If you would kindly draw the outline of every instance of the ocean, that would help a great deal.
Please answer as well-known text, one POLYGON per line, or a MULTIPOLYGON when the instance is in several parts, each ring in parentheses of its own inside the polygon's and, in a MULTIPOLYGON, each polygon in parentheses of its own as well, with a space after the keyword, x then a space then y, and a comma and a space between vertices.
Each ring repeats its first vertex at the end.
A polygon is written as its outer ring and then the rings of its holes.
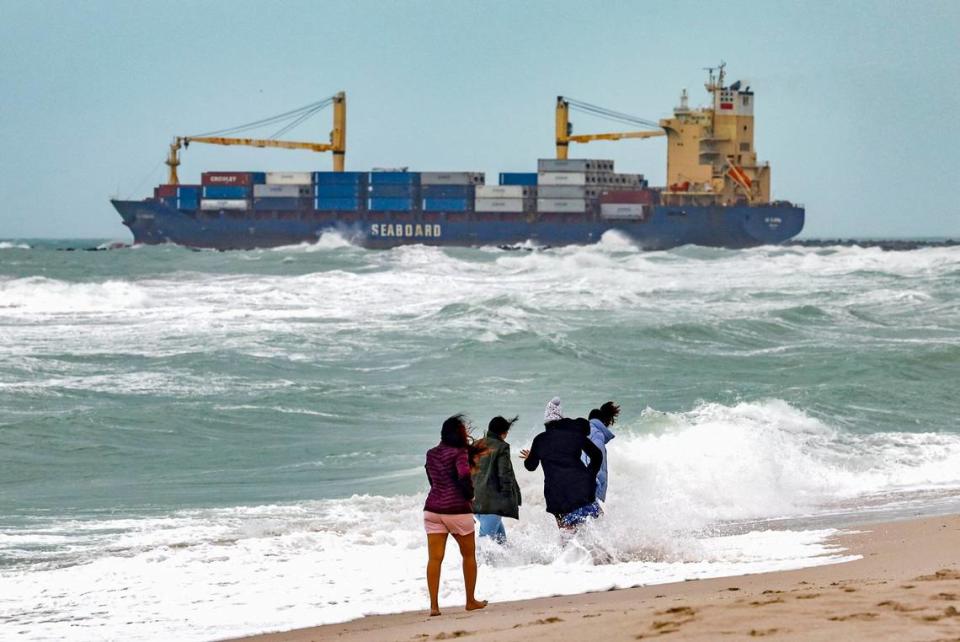
MULTIPOLYGON (((837 530, 859 522, 960 511, 960 248, 768 247, 737 251, 689 247, 645 254, 614 233, 595 246, 518 250, 409 247, 369 252, 327 235, 317 245, 222 253, 164 246, 84 252, 82 242, 0 241, 0 638, 23 640, 202 640, 351 619, 364 614, 426 608, 423 461, 446 417, 463 411, 481 437, 491 416, 520 416, 508 439, 517 453, 541 430, 545 401, 559 394, 566 414, 580 417, 610 398, 624 409, 609 448, 610 485, 605 517, 572 538, 561 536, 543 506, 542 477, 515 464, 524 495, 520 521, 507 520, 508 546, 481 544, 478 596, 497 601, 830 563, 850 558, 827 540, 837 530)), ((463 600, 458 556, 451 547, 444 567, 441 606, 463 600)))

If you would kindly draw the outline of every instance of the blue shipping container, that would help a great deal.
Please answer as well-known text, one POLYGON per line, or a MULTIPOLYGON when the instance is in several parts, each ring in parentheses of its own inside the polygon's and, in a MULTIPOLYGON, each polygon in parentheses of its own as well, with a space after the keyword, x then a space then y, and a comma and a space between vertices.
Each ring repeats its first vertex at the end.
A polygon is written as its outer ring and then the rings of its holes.
POLYGON ((414 200, 409 198, 370 198, 368 202, 368 209, 371 211, 409 211, 414 209, 414 200))
POLYGON ((177 197, 181 199, 185 198, 190 199, 199 199, 201 195, 202 189, 200 186, 182 186, 177 188, 177 197))
POLYGON ((199 208, 199 199, 195 197, 193 198, 183 197, 185 198, 177 198, 177 209, 182 210, 195 210, 199 208))
POLYGON ((452 212, 464 212, 472 209, 472 200, 468 199, 442 198, 430 199, 428 198, 423 200, 423 210, 429 212, 439 212, 443 211, 452 212))
POLYGON ((313 182, 318 185, 362 185, 366 183, 367 179, 367 172, 313 172, 313 182))
POLYGON ((288 211, 300 209, 301 205, 300 199, 295 197, 263 197, 254 199, 254 208, 260 210, 267 210, 288 211))
POLYGON ((266 184, 266 172, 251 172, 251 184, 266 184))
POLYGON ((314 196, 321 198, 351 198, 356 199, 367 195, 362 185, 358 184, 318 184, 314 186, 314 196))
POLYGON ((325 198, 317 197, 314 202, 314 209, 320 211, 332 211, 336 210, 345 211, 355 211, 360 210, 362 201, 358 198, 325 198))
POLYGON ((536 186, 538 174, 536 173, 500 173, 499 178, 499 185, 513 185, 536 186))
POLYGON ((372 198, 407 198, 416 199, 419 193, 419 187, 414 185, 385 184, 387 185, 370 185, 368 192, 368 196, 372 198))
POLYGON ((419 172, 371 172, 369 175, 369 183, 372 185, 419 185, 420 180, 420 176, 419 172))
POLYGON ((249 197, 250 192, 250 188, 245 186, 208 185, 203 187, 203 198, 208 199, 244 199, 249 197))
POLYGON ((421 186, 421 196, 425 199, 466 199, 474 197, 475 189, 473 185, 440 185, 435 184, 431 185, 425 185, 421 186))

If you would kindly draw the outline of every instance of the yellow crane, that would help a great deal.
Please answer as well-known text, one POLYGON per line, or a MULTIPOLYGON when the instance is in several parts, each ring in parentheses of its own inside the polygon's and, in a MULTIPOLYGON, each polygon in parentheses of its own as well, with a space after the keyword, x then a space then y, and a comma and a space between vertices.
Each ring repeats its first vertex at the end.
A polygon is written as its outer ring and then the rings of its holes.
POLYGON ((346 94, 341 91, 333 96, 296 110, 236 127, 195 136, 177 136, 170 145, 168 156, 165 162, 169 169, 168 184, 179 185, 177 168, 180 164, 179 151, 188 147, 190 143, 200 143, 231 146, 236 145, 265 148, 297 149, 318 152, 332 151, 333 155, 333 170, 337 172, 344 171, 346 147, 346 94), (330 143, 321 143, 274 140, 278 136, 284 134, 317 112, 331 104, 333 105, 333 128, 330 134, 330 143), (227 137, 218 134, 237 133, 286 121, 291 121, 275 133, 271 138, 265 139, 227 137))
POLYGON ((667 133, 659 124, 632 116, 561 96, 558 96, 556 106, 556 159, 568 159, 569 142, 584 143, 599 140, 618 140, 635 138, 639 139, 663 136, 667 133), (631 125, 638 125, 653 128, 649 131, 637 131, 591 134, 582 134, 574 135, 572 125, 569 119, 571 108, 587 114, 631 125))

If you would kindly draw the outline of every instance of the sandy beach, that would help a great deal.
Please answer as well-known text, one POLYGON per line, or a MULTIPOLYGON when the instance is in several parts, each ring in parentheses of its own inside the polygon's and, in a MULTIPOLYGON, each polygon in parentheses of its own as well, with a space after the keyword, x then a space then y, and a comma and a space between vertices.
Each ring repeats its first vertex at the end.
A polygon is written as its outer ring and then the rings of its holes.
POLYGON ((448 605, 441 617, 429 618, 425 610, 389 615, 371 616, 349 622, 242 638, 247 642, 308 642, 322 640, 376 641, 389 640, 439 640, 459 638, 496 641, 541 639, 602 640, 632 640, 658 638, 703 640, 753 638, 801 640, 960 640, 960 515, 863 525, 838 535, 836 543, 861 558, 851 562, 790 571, 674 583, 587 594, 491 604, 485 611, 468 613, 448 605))

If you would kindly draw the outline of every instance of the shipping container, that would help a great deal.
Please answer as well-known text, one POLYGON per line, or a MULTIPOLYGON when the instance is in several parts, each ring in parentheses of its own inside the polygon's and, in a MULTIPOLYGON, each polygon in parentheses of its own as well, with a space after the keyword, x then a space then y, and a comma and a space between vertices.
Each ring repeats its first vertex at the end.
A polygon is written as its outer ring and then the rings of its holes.
POLYGON ((179 185, 176 194, 180 198, 186 198, 199 199, 202 193, 202 186, 198 185, 179 185))
POLYGON ((313 176, 311 172, 267 172, 265 182, 272 185, 298 185, 311 184, 313 181, 313 176))
POLYGON ((253 186, 253 196, 256 198, 295 198, 302 196, 302 185, 296 184, 271 184, 259 184, 253 186))
POLYGON ((652 206, 636 203, 601 203, 601 216, 605 218, 613 219, 646 220, 648 211, 652 206))
POLYGON ((628 203, 653 204, 655 199, 655 193, 651 190, 610 190, 602 193, 600 197, 601 203, 628 203))
POLYGON ((261 172, 205 172, 201 174, 201 181, 202 185, 246 185, 261 184, 265 182, 265 173, 261 172))
POLYGON ((369 185, 418 185, 420 181, 420 174, 416 172, 386 171, 375 171, 368 174, 369 185))
POLYGON ((474 210, 477 212, 523 212, 531 209, 529 200, 518 198, 477 198, 474 203, 474 210))
POLYGON ((302 200, 298 197, 263 197, 254 199, 253 203, 254 209, 261 210, 288 211, 299 210, 302 206, 302 200))
POLYGON ((472 210, 473 200, 462 198, 424 198, 422 204, 423 210, 429 212, 439 212, 443 211, 458 212, 463 212, 472 210))
POLYGON ((485 181, 485 175, 481 172, 420 172, 420 183, 423 185, 472 185, 483 184, 485 181))
POLYGON ((370 198, 368 201, 368 209, 371 211, 409 211, 414 210, 417 203, 413 198, 370 198))
POLYGON ((419 190, 419 186, 407 184, 375 184, 369 186, 367 195, 372 198, 418 198, 419 190))
POLYGON ((158 185, 154 190, 154 198, 161 199, 177 195, 178 185, 173 184, 158 185))
POLYGON ((583 185, 587 184, 588 174, 577 172, 539 172, 537 177, 538 185, 583 185))
POLYGON ((538 159, 538 172, 613 172, 614 168, 614 161, 610 160, 586 159, 538 159))
POLYGON ((313 182, 319 185, 366 185, 368 172, 313 172, 313 182))
POLYGON ((541 198, 556 198, 560 199, 577 198, 587 198, 588 192, 597 188, 589 188, 584 185, 543 185, 538 187, 537 192, 537 196, 541 198))
POLYGON ((587 173, 587 183, 599 186, 605 186, 631 188, 643 186, 645 182, 642 174, 617 174, 587 173))
POLYGON ((208 185, 203 187, 203 198, 208 199, 244 199, 249 197, 250 193, 250 188, 246 186, 236 185, 208 185))
POLYGON ((432 184, 430 185, 422 185, 420 189, 420 193, 423 198, 454 199, 462 199, 473 198, 476 188, 472 185, 450 185, 432 184))
POLYGON ((538 175, 537 173, 500 173, 499 178, 499 185, 513 185, 536 186, 538 175))
POLYGON ((586 211, 586 199, 567 199, 537 198, 537 209, 541 212, 569 212, 582 213, 586 211))
POLYGON ((475 189, 475 194, 476 198, 491 198, 495 199, 512 198, 522 198, 535 196, 537 191, 536 187, 521 185, 478 185, 475 189))
POLYGON ((319 197, 314 200, 314 208, 319 211, 357 211, 362 209, 362 206, 365 201, 358 198, 331 198, 319 197))
POLYGON ((178 197, 176 207, 180 210, 197 210, 199 207, 199 199, 196 197, 178 197))
POLYGON ((314 196, 321 198, 354 198, 352 199, 365 198, 367 195, 366 188, 359 184, 318 184, 314 186, 314 196))
POLYGON ((246 210, 248 207, 248 200, 226 199, 205 199, 200 201, 200 209, 205 210, 246 210))

